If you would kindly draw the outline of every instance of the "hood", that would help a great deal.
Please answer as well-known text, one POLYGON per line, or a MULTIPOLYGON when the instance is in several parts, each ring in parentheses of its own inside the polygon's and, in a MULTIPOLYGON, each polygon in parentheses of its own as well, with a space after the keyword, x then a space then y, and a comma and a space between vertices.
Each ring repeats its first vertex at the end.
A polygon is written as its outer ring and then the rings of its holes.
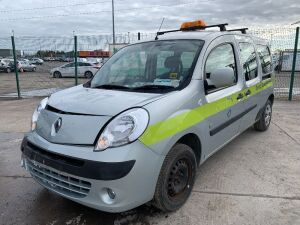
POLYGON ((113 116, 129 108, 137 106, 142 106, 156 100, 160 99, 164 94, 132 92, 98 89, 86 88, 81 85, 73 87, 55 93, 50 96, 49 100, 48 105, 65 112, 81 114, 98 115, 113 116))

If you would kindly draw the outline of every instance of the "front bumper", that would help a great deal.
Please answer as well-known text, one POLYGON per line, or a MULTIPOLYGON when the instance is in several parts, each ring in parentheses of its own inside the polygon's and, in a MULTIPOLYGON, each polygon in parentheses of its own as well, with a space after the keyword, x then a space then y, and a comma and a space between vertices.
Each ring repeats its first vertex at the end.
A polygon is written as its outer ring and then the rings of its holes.
POLYGON ((102 152, 94 152, 92 146, 74 146, 54 144, 49 142, 38 135, 34 131, 25 136, 21 147, 24 166, 31 174, 36 181, 45 187, 69 199, 90 207, 109 212, 120 212, 128 210, 150 201, 153 197, 157 180, 164 157, 155 153, 138 141, 122 147, 108 149, 102 152), (113 199, 111 193, 115 195, 113 199))

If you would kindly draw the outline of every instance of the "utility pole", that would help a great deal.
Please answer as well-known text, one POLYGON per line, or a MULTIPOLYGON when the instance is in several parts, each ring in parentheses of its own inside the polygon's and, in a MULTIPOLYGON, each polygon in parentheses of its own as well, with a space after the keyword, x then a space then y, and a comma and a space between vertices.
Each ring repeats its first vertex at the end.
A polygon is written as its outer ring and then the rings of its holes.
POLYGON ((115 28, 114 13, 114 0, 112 0, 112 19, 113 33, 113 45, 115 45, 115 28))

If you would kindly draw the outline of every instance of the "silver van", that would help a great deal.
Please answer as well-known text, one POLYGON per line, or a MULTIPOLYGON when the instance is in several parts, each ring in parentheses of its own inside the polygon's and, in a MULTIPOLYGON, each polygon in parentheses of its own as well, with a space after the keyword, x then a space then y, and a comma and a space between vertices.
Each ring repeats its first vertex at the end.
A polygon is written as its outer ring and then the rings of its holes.
POLYGON ((119 212, 128 210, 149 202, 163 211, 174 211, 181 207, 189 197, 195 181, 197 168, 213 154, 251 126, 258 131, 268 130, 272 115, 272 105, 274 100, 273 87, 274 79, 272 69, 270 50, 266 41, 245 34, 246 29, 234 30, 226 30, 226 24, 207 26, 200 21, 184 24, 177 30, 159 32, 155 40, 130 45, 120 50, 107 61, 90 81, 85 84, 63 90, 53 94, 48 98, 43 99, 33 113, 31 131, 26 134, 21 145, 22 157, 22 164, 39 184, 60 195, 87 206, 107 212, 119 212), (209 31, 211 27, 218 27, 221 31, 209 31))

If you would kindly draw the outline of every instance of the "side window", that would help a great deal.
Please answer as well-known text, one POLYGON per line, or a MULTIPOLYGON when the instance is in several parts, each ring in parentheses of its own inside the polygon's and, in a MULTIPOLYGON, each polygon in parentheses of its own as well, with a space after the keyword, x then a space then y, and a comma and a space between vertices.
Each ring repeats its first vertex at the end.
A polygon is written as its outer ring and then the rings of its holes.
POLYGON ((237 83, 237 79, 236 64, 233 46, 228 43, 218 46, 211 51, 206 61, 205 68, 205 72, 207 83, 206 89, 210 92, 232 86, 237 83))
POLYGON ((246 81, 252 80, 258 76, 258 68, 255 51, 253 44, 244 42, 245 43, 241 42, 242 43, 239 43, 240 50, 241 62, 243 67, 243 71, 245 78, 246 81))
POLYGON ((71 63, 64 66, 68 68, 69 67, 74 67, 75 65, 75 63, 71 63))
POLYGON ((271 58, 270 51, 268 47, 268 46, 261 45, 257 45, 257 49, 261 64, 263 74, 268 74, 272 72, 271 58))

